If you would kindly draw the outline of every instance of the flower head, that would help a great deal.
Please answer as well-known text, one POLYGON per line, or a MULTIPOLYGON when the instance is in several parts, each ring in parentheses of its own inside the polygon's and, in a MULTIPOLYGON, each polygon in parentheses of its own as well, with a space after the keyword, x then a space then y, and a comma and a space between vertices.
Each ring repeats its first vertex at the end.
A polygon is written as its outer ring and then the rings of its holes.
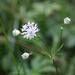
POLYGON ((25 25, 21 26, 24 27, 20 30, 25 31, 26 31, 27 27, 26 23, 25 25))
POLYGON ((22 56, 22 60, 23 58, 24 60, 28 58, 29 57, 29 53, 26 52, 21 55, 22 56))
POLYGON ((20 34, 20 31, 16 29, 14 29, 12 33, 13 33, 14 37, 15 36, 20 34))
POLYGON ((23 25, 21 31, 22 29, 22 33, 20 34, 24 35, 23 38, 30 39, 34 38, 35 35, 36 37, 36 32, 40 31, 39 30, 37 27, 37 23, 36 25, 33 21, 32 23, 28 22, 27 24, 23 25))
POLYGON ((64 24, 69 24, 71 21, 71 19, 67 17, 64 19, 64 24))

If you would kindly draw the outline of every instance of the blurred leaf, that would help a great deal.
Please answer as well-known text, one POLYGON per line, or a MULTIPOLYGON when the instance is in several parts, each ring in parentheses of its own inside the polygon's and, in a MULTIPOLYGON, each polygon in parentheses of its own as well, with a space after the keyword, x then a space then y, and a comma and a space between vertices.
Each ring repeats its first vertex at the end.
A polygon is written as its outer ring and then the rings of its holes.
POLYGON ((66 74, 67 75, 74 75, 75 73, 74 69, 75 71, 75 56, 71 59, 71 63, 70 61, 71 65, 70 63, 68 70, 66 74))
POLYGON ((75 46, 75 35, 73 35, 69 34, 69 38, 67 38, 67 44, 68 48, 70 48, 74 46, 75 46))
POLYGON ((56 3, 51 3, 48 1, 46 1, 42 3, 37 2, 39 3, 35 3, 34 2, 33 7, 36 13, 37 12, 39 14, 45 14, 46 16, 50 15, 56 10, 60 10, 60 5, 56 3))

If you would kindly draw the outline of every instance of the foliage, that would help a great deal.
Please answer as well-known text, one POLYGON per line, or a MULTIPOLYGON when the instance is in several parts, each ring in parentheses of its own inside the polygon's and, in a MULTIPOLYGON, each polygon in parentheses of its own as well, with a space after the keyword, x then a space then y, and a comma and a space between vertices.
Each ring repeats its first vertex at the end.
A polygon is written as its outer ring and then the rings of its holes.
MULTIPOLYGON (((56 49, 60 34, 60 28, 62 24, 63 26, 63 19, 66 17, 70 17, 72 22, 71 22, 69 26, 68 24, 64 30, 62 39, 62 43, 64 44, 63 48, 59 51, 58 55, 61 54, 61 55, 56 57, 55 59, 56 61, 61 74, 62 75, 73 75, 75 74, 74 70, 75 70, 75 51, 75 20, 74 22, 75 12, 74 8, 75 6, 75 0, 41 0, 7 0, 0 0, 0 17, 2 20, 3 24, 5 28, 5 30, 9 39, 10 43, 11 46, 14 54, 15 55, 18 66, 22 65, 21 64, 21 54, 25 51, 29 52, 33 51, 34 52, 36 51, 41 53, 41 49, 31 41, 27 40, 22 38, 22 36, 14 37, 12 36, 12 32, 14 28, 20 29, 22 25, 28 22, 28 20, 33 21, 35 21, 37 23, 40 30, 38 34, 46 43, 50 49, 51 52, 54 53, 56 49)), ((24 63, 27 74, 28 75, 46 75, 55 74, 54 66, 49 64, 51 61, 48 60, 44 58, 38 57, 32 55, 29 59, 24 62, 26 63, 24 63), (29 66, 26 66, 27 65, 29 66)), ((3 31, 0 24, 0 75, 10 74, 14 72, 12 71, 15 70, 14 64, 11 58, 10 52, 9 52, 7 44, 5 40, 5 35, 4 37, 3 31), (12 67, 9 67, 10 66, 12 67)), ((35 37, 36 42, 40 44, 43 48, 45 48, 41 41, 35 37)), ((21 71, 23 74, 22 70, 23 71, 21 67, 21 71)))

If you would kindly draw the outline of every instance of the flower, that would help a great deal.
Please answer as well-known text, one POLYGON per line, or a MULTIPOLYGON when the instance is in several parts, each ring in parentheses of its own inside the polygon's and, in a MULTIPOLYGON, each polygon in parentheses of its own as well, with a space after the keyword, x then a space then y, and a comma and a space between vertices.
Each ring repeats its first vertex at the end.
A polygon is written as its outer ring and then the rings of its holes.
POLYGON ((64 24, 69 24, 71 21, 71 19, 67 17, 64 19, 64 24))
POLYGON ((37 23, 36 25, 33 21, 32 23, 28 22, 27 24, 23 25, 21 31, 22 29, 22 33, 20 34, 25 35, 22 37, 30 40, 35 37, 33 36, 36 36, 36 32, 40 31, 39 30, 37 27, 37 23))
POLYGON ((20 31, 16 29, 14 29, 12 33, 13 33, 14 37, 15 36, 20 34, 20 31))
POLYGON ((25 31, 27 27, 27 26, 26 24, 21 27, 24 27, 20 30, 25 31))
POLYGON ((29 53, 26 52, 21 55, 23 60, 27 59, 29 57, 29 53))

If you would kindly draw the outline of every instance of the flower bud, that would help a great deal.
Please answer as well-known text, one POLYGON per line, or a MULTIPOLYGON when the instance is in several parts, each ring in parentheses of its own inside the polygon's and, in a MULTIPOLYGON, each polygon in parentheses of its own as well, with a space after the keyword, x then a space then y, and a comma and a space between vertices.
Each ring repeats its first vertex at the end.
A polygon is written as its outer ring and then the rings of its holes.
POLYGON ((61 31, 62 30, 65 28, 61 27, 61 31))
POLYGON ((15 36, 20 34, 20 31, 16 29, 13 30, 13 35, 15 36))
POLYGON ((67 17, 64 19, 64 24, 69 24, 71 21, 71 19, 67 17))
POLYGON ((29 57, 29 53, 25 53, 27 52, 24 53, 20 56, 22 56, 22 60, 23 58, 24 60, 28 58, 29 57))

